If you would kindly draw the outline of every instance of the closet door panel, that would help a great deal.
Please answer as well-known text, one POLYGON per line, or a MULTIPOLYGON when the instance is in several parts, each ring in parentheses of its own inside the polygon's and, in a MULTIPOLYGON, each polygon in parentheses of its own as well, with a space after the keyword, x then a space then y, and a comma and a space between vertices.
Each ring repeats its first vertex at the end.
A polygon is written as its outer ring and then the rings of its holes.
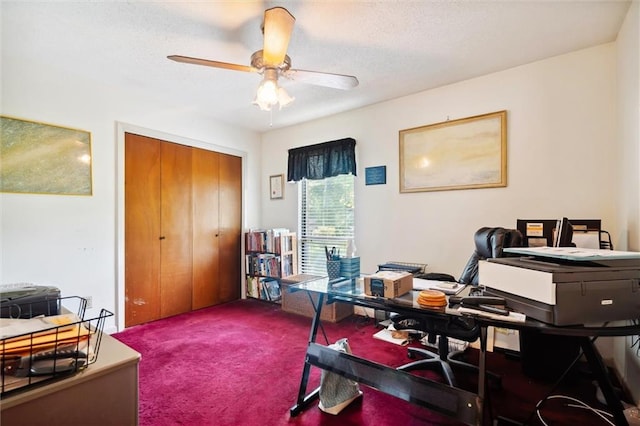
POLYGON ((240 157, 220 153, 219 168, 220 190, 219 204, 220 224, 220 233, 219 242, 220 250, 219 259, 221 267, 219 276, 218 297, 221 303, 239 299, 241 295, 241 246, 242 178, 242 161, 240 157))
POLYGON ((220 266, 219 259, 219 222, 218 205, 219 193, 218 164, 219 154, 215 152, 193 148, 192 153, 193 204, 193 287, 192 304, 193 310, 213 305, 220 302, 217 292, 219 270, 220 266))
POLYGON ((190 311, 192 296, 192 229, 191 148, 173 143, 162 143, 161 183, 161 260, 160 264, 161 314, 164 317, 190 311))
POLYGON ((160 318, 160 173, 161 154, 159 141, 138 135, 126 133, 125 138, 125 300, 125 328, 160 318))

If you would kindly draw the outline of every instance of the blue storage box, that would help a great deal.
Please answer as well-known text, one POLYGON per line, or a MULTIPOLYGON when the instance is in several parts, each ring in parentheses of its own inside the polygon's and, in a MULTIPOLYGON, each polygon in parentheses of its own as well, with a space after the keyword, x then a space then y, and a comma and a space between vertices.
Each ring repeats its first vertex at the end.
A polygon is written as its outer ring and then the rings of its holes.
POLYGON ((340 258, 340 276, 346 278, 356 278, 360 276, 360 257, 354 257, 352 258, 340 258))

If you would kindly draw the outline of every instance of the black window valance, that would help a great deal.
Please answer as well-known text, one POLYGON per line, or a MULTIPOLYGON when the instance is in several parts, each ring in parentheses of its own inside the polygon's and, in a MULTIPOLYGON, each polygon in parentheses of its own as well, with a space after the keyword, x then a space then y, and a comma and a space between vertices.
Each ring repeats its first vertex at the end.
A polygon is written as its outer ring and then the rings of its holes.
POLYGON ((304 178, 311 180, 317 180, 335 176, 342 174, 350 174, 356 175, 355 147, 356 141, 352 138, 345 138, 343 139, 297 148, 290 149, 288 156, 288 166, 287 181, 298 181, 304 178))

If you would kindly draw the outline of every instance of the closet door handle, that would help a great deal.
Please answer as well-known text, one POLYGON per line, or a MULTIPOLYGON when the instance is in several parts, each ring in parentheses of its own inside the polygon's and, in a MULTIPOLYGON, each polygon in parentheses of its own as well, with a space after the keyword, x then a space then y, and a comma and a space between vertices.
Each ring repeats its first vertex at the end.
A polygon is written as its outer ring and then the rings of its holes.
POLYGON ((167 237, 164 236, 161 236, 160 235, 159 240, 163 240, 167 237))

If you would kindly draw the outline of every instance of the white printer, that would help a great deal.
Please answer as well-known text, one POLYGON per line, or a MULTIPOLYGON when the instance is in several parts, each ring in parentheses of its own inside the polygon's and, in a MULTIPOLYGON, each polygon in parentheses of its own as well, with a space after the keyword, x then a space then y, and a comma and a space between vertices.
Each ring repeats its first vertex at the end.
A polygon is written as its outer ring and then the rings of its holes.
POLYGON ((507 300, 507 306, 532 318, 555 325, 599 324, 605 322, 640 318, 640 253, 595 249, 542 247, 528 248, 505 248, 505 257, 479 261, 479 284, 485 287, 487 294, 503 297, 507 300))

